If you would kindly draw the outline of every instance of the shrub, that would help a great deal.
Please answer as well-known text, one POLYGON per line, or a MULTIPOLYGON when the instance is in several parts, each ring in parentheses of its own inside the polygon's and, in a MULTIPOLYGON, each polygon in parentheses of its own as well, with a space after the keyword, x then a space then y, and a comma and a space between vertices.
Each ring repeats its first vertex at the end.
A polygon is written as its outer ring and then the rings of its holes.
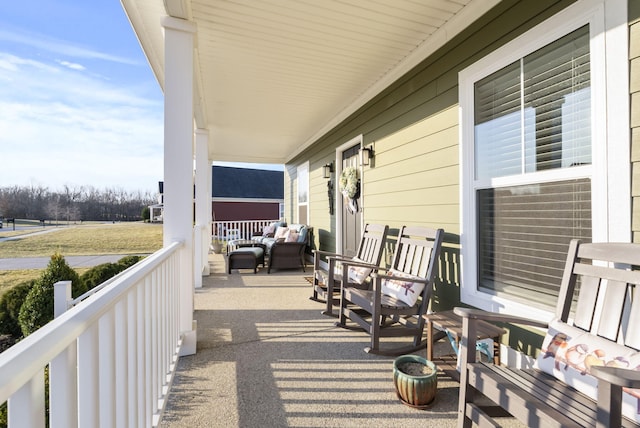
POLYGON ((121 271, 116 263, 105 263, 103 264, 97 265, 86 271, 81 277, 88 290, 94 289, 93 288, 114 276, 121 271))
POLYGON ((144 258, 143 256, 131 255, 123 257, 122 258, 118 260, 117 264, 121 267, 121 271, 126 269, 132 266, 144 258))
POLYGON ((18 320, 20 308, 25 300, 27 295, 36 281, 29 281, 15 286, 8 290, 0 298, 0 335, 7 335, 11 337, 14 342, 22 337, 22 331, 18 320))
POLYGON ((125 256, 117 261, 116 263, 106 263, 95 266, 85 272, 81 277, 81 281, 84 283, 88 290, 92 289, 116 275, 136 263, 144 257, 141 256, 125 256))
POLYGON ((15 344, 15 340, 12 336, 4 334, 0 334, 0 353, 4 352, 7 348, 8 349, 15 344))
POLYGON ((33 286, 27 295, 19 313, 19 321, 22 332, 25 337, 38 329, 53 319, 54 314, 53 310, 54 304, 54 284, 59 281, 68 280, 72 281, 72 297, 77 297, 86 291, 86 288, 82 282, 76 271, 69 266, 61 254, 57 253, 51 257, 51 260, 43 273, 35 282, 33 286))

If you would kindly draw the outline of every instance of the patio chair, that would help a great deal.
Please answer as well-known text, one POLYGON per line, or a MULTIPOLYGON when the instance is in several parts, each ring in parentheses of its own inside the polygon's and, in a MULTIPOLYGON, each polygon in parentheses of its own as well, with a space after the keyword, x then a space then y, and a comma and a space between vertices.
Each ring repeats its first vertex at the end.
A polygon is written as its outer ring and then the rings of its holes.
POLYGON ((339 318, 337 326, 350 329, 362 329, 371 336, 371 345, 365 349, 366 352, 388 355, 398 355, 412 352, 425 345, 422 339, 425 321, 423 316, 428 308, 439 258, 444 231, 440 229, 403 226, 399 233, 391 267, 371 274, 373 289, 365 290, 352 287, 342 287, 339 318), (380 337, 413 337, 412 345, 380 348, 380 337), (357 327, 347 326, 347 319, 357 323, 357 327))
POLYGON ((276 240, 266 246, 269 257, 268 268, 267 272, 270 273, 272 269, 296 269, 301 267, 304 273, 306 267, 305 254, 305 249, 309 241, 309 235, 311 232, 311 228, 302 224, 291 224, 285 228, 286 232, 283 238, 278 239, 278 230, 275 236, 276 240))
POLYGON ((333 305, 339 305, 340 291, 343 278, 347 278, 346 285, 358 288, 370 288, 369 274, 379 266, 382 257, 384 245, 388 231, 388 226, 379 224, 366 224, 356 254, 353 259, 337 253, 314 250, 314 265, 313 288, 311 299, 327 304, 322 313, 326 315, 333 315, 333 305), (321 257, 326 257, 328 262, 328 268, 324 270, 321 264, 321 257), (351 265, 344 265, 342 261, 348 261, 351 265))

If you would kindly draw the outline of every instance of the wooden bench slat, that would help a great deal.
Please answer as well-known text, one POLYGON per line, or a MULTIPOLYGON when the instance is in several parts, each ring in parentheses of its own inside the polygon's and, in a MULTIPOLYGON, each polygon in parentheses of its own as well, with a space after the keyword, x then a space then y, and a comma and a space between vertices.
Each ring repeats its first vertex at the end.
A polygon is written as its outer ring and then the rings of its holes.
POLYGON ((640 284, 640 271, 625 270, 616 268, 597 265, 593 265, 581 263, 577 263, 574 267, 574 274, 581 275, 586 277, 605 278, 625 283, 636 284, 640 284))
POLYGON ((552 408, 544 401, 521 389, 508 378, 502 376, 483 363, 468 364, 469 374, 469 385, 481 390, 488 398, 498 404, 511 414, 524 421, 530 426, 549 427, 580 427, 581 425, 567 417, 565 413, 552 408))
POLYGON ((526 391, 543 401, 553 408, 562 409, 569 418, 578 422, 584 426, 591 426, 595 425, 595 412, 593 412, 593 401, 589 397, 547 374, 533 369, 523 370, 516 370, 505 368, 501 368, 504 376, 508 377, 526 391))
MULTIPOLYGON (((632 303, 630 309, 628 327, 627 331, 625 333, 625 345, 633 348, 640 351, 640 328, 636 328, 640 325, 640 298, 636 298, 632 303)), ((640 293, 640 289, 636 288, 632 291, 635 293, 640 293)))
POLYGON ((638 244, 624 243, 592 243, 587 245, 582 244, 578 255, 582 258, 620 263, 632 265, 640 265, 640 255, 634 247, 638 244))
POLYGON ((574 320, 574 325, 586 331, 590 331, 592 327, 594 310, 599 290, 599 285, 600 279, 593 277, 582 277, 581 280, 582 281, 581 290, 576 307, 576 312, 574 320))
POLYGON ((606 316, 601 317, 597 331, 598 335, 606 338, 612 341, 617 341, 627 292, 627 283, 623 283, 616 281, 609 281, 606 288, 605 296, 603 305, 606 309, 606 316))

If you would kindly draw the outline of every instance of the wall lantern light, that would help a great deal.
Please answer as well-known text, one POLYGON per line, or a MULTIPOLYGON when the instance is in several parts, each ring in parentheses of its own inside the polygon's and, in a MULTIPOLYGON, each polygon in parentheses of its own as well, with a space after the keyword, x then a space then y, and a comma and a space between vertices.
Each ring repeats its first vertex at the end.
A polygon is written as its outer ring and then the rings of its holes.
POLYGON ((373 149, 370 147, 362 147, 360 150, 360 165, 362 166, 366 166, 370 165, 370 161, 372 160, 374 156, 373 149))
POLYGON ((323 167, 323 178, 326 179, 330 179, 333 171, 333 162, 326 164, 323 167))

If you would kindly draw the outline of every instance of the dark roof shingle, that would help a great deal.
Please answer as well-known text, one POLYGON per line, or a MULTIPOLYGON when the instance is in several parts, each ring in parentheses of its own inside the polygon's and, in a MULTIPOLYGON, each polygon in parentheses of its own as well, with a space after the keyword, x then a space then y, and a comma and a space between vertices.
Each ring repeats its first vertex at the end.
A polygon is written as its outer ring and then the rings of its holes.
POLYGON ((278 171, 241 168, 218 166, 212 166, 212 193, 213 197, 221 198, 243 198, 266 199, 284 199, 284 171, 278 171))

